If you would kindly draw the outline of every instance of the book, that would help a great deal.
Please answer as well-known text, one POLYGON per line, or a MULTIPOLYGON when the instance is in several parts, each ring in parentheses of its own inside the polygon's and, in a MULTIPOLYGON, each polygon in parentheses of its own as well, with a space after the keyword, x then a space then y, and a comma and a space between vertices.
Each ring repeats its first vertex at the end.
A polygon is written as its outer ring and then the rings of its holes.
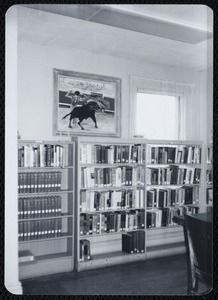
POLYGON ((122 234, 122 251, 125 252, 130 253, 128 254, 133 254, 134 252, 134 244, 133 235, 132 235, 129 233, 124 233, 126 234, 122 234))
POLYGON ((87 261, 91 259, 90 241, 86 239, 81 239, 80 242, 80 261, 87 261))
POLYGON ((20 263, 34 261, 35 259, 34 255, 33 254, 30 250, 22 250, 18 252, 18 262, 20 263))

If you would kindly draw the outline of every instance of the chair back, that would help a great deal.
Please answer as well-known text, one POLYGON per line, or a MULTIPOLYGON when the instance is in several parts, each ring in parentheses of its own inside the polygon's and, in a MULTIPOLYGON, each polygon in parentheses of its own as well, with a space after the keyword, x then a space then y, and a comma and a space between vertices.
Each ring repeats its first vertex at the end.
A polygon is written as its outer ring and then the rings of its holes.
POLYGON ((187 229, 188 240, 188 244, 191 258, 191 262, 193 263, 195 268, 205 275, 211 277, 212 275, 212 222, 209 222, 198 219, 190 215, 186 215, 185 217, 187 229))

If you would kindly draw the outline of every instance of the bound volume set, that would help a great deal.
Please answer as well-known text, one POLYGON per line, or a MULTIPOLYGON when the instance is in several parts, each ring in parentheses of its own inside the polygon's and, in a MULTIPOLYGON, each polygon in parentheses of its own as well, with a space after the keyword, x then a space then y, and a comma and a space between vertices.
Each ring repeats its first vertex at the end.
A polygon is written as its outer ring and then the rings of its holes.
POLYGON ((38 193, 49 192, 60 191, 61 189, 61 183, 62 173, 59 171, 53 171, 51 172, 24 172, 18 173, 18 193, 38 193))
POLYGON ((61 236, 62 230, 62 219, 60 218, 56 218, 54 219, 47 219, 43 220, 43 219, 38 220, 24 221, 20 221, 18 225, 18 240, 21 241, 25 241, 43 239, 52 238, 61 236))
POLYGON ((18 201, 18 218, 21 219, 29 219, 36 218, 53 217, 60 216, 61 214, 61 198, 62 197, 54 195, 56 196, 37 197, 27 198, 19 198, 18 201))
POLYGON ((130 254, 137 253, 144 253, 145 251, 145 232, 140 230, 136 231, 130 231, 124 234, 122 234, 122 251, 126 252, 130 254))

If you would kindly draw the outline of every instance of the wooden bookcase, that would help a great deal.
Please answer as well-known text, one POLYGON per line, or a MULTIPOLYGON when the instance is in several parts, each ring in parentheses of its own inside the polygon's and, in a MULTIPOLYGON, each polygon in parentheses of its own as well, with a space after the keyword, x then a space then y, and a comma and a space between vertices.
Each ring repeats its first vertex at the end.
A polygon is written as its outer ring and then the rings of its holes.
POLYGON ((79 137, 74 139, 76 143, 77 153, 77 175, 76 188, 77 186, 76 207, 75 254, 75 266, 78 271, 141 260, 145 260, 146 257, 145 250, 145 220, 145 140, 104 138, 79 137), (138 252, 132 254, 127 252, 122 251, 122 239, 127 238, 126 232, 132 232, 134 237, 141 241, 138 252))
POLYGON ((188 141, 156 141, 141 139, 129 139, 78 137, 75 139, 77 152, 76 179, 76 197, 75 218, 76 222, 75 237, 75 267, 78 271, 147 259, 160 256, 177 254, 185 252, 184 236, 182 227, 173 223, 172 218, 175 214, 196 213, 202 209, 201 189, 202 151, 202 142, 188 141), (101 195, 108 192, 110 201, 113 193, 132 193, 141 189, 143 196, 143 205, 139 207, 117 207, 95 207, 95 196, 90 196, 91 193, 101 195), (102 169, 112 170, 121 168, 140 168, 143 175, 143 183, 139 185, 117 185, 117 177, 114 184, 107 185, 107 181, 101 186, 101 176, 97 173, 102 169), (110 213, 115 218, 118 213, 133 214, 137 211, 143 212, 144 228, 124 228, 120 231, 119 227, 111 231, 101 231, 102 227, 98 224, 104 223, 106 219, 101 219, 102 215, 110 213), (130 231, 141 231, 145 232, 144 252, 131 254, 124 251, 122 244, 123 236, 130 231), (122 152, 129 154, 129 147, 139 145, 144 152, 142 160, 136 162, 121 157, 120 162, 111 158, 111 150, 116 151, 120 146, 122 152), (156 195, 162 194, 161 198, 157 196, 158 201, 165 200, 161 204, 155 203, 151 204, 151 191, 156 195), (99 152, 109 148, 106 159, 101 157, 99 162, 99 152), (165 214, 165 220, 154 221, 154 215, 156 218, 159 210, 158 216, 165 214), (154 161, 151 156, 151 148, 156 149, 154 153, 154 161), (162 158, 159 157, 162 152, 162 158))
POLYGON ((207 147, 206 156, 206 193, 206 206, 209 211, 213 206, 213 148, 212 144, 207 147))
POLYGON ((185 252, 183 229, 172 222, 172 217, 177 214, 201 212, 203 206, 201 174, 202 168, 202 143, 193 141, 159 141, 140 139, 124 139, 80 136, 73 138, 73 142, 53 142, 19 141, 18 158, 19 172, 18 179, 19 195, 18 199, 19 209, 19 251, 31 251, 34 260, 19 263, 19 275, 21 279, 75 270, 79 271, 143 260, 160 256, 177 254, 185 252), (28 180, 33 173, 37 178, 37 188, 41 188, 41 178, 48 178, 44 182, 45 191, 37 190, 28 180), (61 174, 61 181, 49 180, 51 172, 61 174), (48 158, 42 163, 36 164, 40 156, 48 158), (58 163, 57 156, 64 152, 63 159, 58 163), (53 152, 57 148, 55 158, 56 163, 52 162, 53 152), (57 190, 50 189, 52 184, 56 185, 57 190), (28 174, 23 182, 22 174, 28 174), (57 224, 61 224, 61 233, 59 228, 57 224), (135 249, 130 249, 133 244, 135 249))
POLYGON ((74 190, 75 168, 74 170, 75 158, 75 146, 73 142, 29 141, 18 141, 18 223, 19 263, 19 279, 23 279, 64 272, 74 270, 74 265, 74 190), (24 255, 26 257, 20 258, 24 255))
POLYGON ((146 168, 147 175, 146 180, 146 244, 146 254, 148 258, 173 254, 177 254, 185 252, 184 239, 183 231, 181 227, 174 224, 172 219, 175 214, 196 213, 201 210, 202 201, 201 196, 201 177, 202 161, 201 157, 202 153, 202 144, 194 141, 158 141, 146 140, 147 153, 146 168))

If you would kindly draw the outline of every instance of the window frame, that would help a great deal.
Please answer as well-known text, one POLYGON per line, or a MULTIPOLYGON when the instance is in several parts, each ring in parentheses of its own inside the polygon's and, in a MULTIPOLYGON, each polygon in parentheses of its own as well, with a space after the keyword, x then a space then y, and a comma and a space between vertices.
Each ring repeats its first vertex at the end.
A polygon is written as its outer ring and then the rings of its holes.
POLYGON ((172 96, 176 97, 178 100, 178 116, 177 114, 178 120, 177 130, 178 132, 178 140, 184 140, 185 138, 185 123, 186 113, 185 115, 186 100, 185 95, 182 93, 173 93, 168 91, 152 90, 147 89, 137 88, 134 96, 134 100, 133 107, 131 105, 130 110, 130 118, 131 128, 130 132, 131 138, 137 137, 136 128, 136 110, 137 94, 140 93, 151 94, 155 95, 172 96), (131 112, 132 110, 132 114, 131 116, 131 112))

